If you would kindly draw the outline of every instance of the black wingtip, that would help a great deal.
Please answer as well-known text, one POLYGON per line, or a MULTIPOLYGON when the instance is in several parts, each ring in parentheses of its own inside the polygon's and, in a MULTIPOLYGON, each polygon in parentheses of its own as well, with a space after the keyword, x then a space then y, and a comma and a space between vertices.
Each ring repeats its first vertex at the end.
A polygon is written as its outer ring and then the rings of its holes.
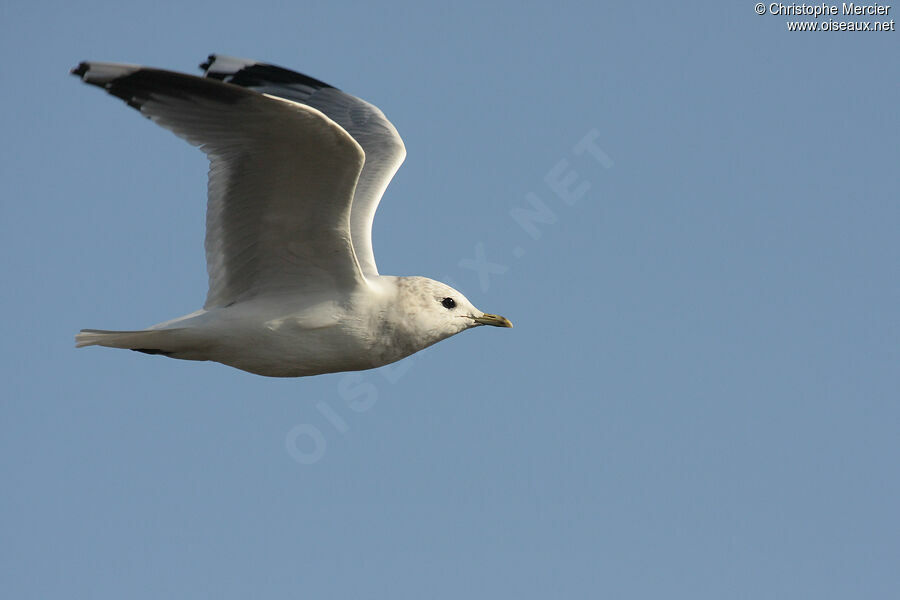
POLYGON ((168 351, 157 349, 132 348, 131 350, 151 355, 160 355, 169 356, 173 354, 173 351, 168 351))
POLYGON ((216 54, 209 54, 207 60, 207 61, 200 64, 199 68, 204 71, 207 71, 216 59, 216 54))
POLYGON ((70 70, 70 74, 83 78, 84 74, 88 71, 90 67, 88 63, 83 61, 75 67, 70 70))

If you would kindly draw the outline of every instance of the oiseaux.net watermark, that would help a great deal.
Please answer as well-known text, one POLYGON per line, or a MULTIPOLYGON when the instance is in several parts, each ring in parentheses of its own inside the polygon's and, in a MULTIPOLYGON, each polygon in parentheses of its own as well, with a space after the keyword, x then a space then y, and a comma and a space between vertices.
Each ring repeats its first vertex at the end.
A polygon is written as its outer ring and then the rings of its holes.
MULTIPOLYGON (((488 259, 489 249, 484 242, 475 243, 473 257, 460 259, 457 264, 460 269, 473 272, 483 293, 489 290, 492 277, 501 276, 515 270, 515 262, 522 260, 530 251, 525 247, 543 239, 544 229, 559 222, 563 211, 570 209, 590 194, 593 182, 585 173, 597 173, 599 169, 608 170, 615 164, 598 143, 600 132, 591 128, 577 140, 544 174, 540 186, 524 194, 521 202, 509 209, 508 216, 519 228, 524 236, 521 243, 512 245, 506 252, 498 251, 488 259), (502 259, 494 257, 504 255, 508 258, 502 259)), ((338 402, 319 401, 315 403, 316 418, 292 427, 285 436, 284 445, 287 454, 300 465, 311 465, 320 462, 326 454, 329 436, 346 435, 350 430, 354 416, 368 412, 376 405, 385 384, 394 385, 406 374, 415 363, 418 355, 414 355, 372 371, 345 373, 338 381, 336 392, 338 402)), ((453 276, 443 276, 441 280, 456 288, 453 276)))
POLYGON ((837 4, 822 3, 818 4, 787 4, 779 2, 766 3, 760 2, 754 5, 755 14, 788 17, 786 21, 787 31, 848 32, 879 32, 896 30, 895 21, 892 15, 892 6, 884 4, 863 4, 848 2, 837 4), (803 17, 802 20, 794 20, 789 17, 803 17))

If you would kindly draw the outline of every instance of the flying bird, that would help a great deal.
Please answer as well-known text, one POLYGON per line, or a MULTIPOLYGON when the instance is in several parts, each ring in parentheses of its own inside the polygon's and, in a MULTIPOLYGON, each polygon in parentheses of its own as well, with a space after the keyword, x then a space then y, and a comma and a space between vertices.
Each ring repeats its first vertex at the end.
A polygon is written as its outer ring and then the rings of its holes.
POLYGON ((210 287, 202 310, 137 331, 82 330, 75 338, 77 347, 96 345, 190 360, 213 361, 263 376, 294 377, 374 368, 397 361, 448 337, 480 325, 513 327, 509 319, 479 310, 455 288, 429 278, 380 275, 377 269, 371 241, 372 221, 383 192, 407 154, 397 130, 376 106, 316 79, 274 65, 214 54, 201 66, 203 77, 128 64, 83 61, 71 73, 119 98, 157 124, 203 150, 210 160, 205 247, 210 287))

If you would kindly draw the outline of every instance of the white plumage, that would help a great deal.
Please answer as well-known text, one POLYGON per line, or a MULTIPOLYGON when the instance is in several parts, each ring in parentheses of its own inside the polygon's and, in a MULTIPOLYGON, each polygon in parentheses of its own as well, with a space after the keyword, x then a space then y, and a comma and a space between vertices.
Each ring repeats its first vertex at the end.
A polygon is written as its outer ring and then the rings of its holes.
POLYGON ((372 221, 383 192, 406 155, 400 135, 377 107, 310 77, 274 66, 231 57, 211 56, 201 77, 125 64, 90 62, 80 64, 72 73, 122 99, 156 123, 202 149, 210 159, 206 244, 209 290, 203 310, 139 331, 117 332, 86 329, 76 336, 77 346, 100 345, 193 360, 212 360, 265 376, 297 376, 370 368, 393 362, 463 330, 482 324, 511 327, 509 320, 477 310, 462 294, 442 283, 419 277, 379 276, 371 244, 372 221))

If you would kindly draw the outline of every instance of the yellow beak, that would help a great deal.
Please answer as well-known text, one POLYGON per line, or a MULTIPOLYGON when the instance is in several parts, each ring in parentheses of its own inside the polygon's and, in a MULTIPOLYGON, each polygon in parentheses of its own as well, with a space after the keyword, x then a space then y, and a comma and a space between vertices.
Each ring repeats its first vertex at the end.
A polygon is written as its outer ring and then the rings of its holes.
POLYGON ((512 328, 514 326, 507 318, 497 315, 485 313, 479 317, 474 317, 475 322, 482 325, 488 325, 500 327, 512 328))

